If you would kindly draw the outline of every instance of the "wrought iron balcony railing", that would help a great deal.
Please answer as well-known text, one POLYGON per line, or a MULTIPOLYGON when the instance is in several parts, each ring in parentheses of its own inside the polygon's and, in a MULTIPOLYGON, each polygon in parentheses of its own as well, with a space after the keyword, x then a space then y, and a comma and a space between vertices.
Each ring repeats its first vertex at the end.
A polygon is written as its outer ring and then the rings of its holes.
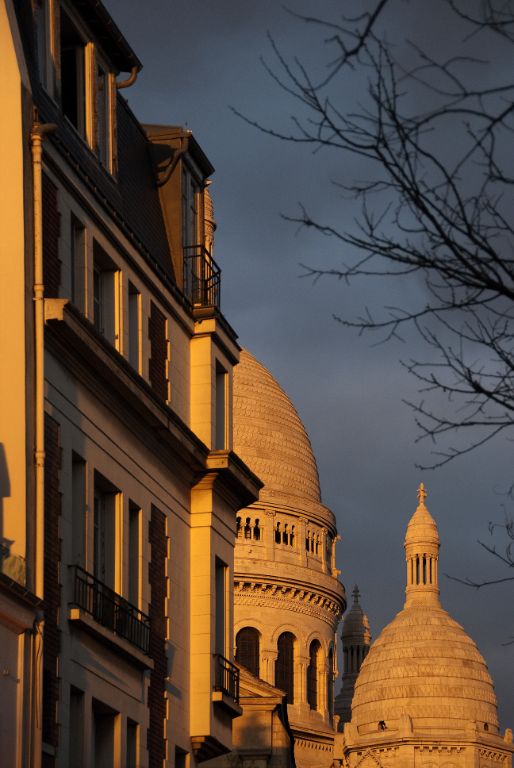
POLYGON ((100 624, 126 640, 148 655, 150 642, 150 620, 147 616, 126 600, 92 575, 79 566, 71 566, 73 574, 73 596, 72 605, 79 608, 92 617, 100 624))
POLYGON ((221 270, 205 247, 201 245, 184 246, 184 293, 193 307, 220 307, 220 300, 221 270))
POLYGON ((215 681, 214 690, 220 691, 228 696, 237 704, 239 703, 239 668, 220 654, 215 654, 215 681))

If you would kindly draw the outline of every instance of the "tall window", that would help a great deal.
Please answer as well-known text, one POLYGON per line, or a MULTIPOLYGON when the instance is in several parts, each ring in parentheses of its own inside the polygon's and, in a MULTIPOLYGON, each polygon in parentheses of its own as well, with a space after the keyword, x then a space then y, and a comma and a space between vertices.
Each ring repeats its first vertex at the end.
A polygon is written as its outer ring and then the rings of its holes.
POLYGON ((71 563, 84 567, 86 508, 86 462, 77 454, 73 451, 72 456, 72 507, 71 511, 72 521, 72 535, 71 539, 72 545, 71 563))
POLYGON ((309 705, 312 710, 317 710, 319 706, 318 683, 321 648, 319 641, 313 640, 310 645, 309 654, 309 665, 307 669, 307 700, 309 705))
POLYGON ((141 372, 141 363, 140 359, 141 353, 141 295, 132 283, 129 281, 128 292, 128 359, 132 366, 139 372, 141 372))
POLYGON ((94 576, 109 587, 115 590, 115 543, 116 521, 116 511, 118 500, 118 490, 102 476, 95 472, 94 503, 94 529, 93 542, 94 576))
POLYGON ((127 717, 126 756, 126 764, 127 768, 138 768, 139 763, 138 756, 139 727, 137 722, 136 722, 127 717))
POLYGON ((225 657, 227 648, 227 594, 227 566, 220 559, 216 557, 215 562, 215 652, 225 657))
POLYGON ((70 266, 71 278, 71 299, 74 305, 81 311, 85 312, 85 229, 81 222, 73 215, 71 216, 70 237, 70 246, 71 262, 70 266))
POLYGON ((140 565, 140 532, 141 510, 134 502, 130 501, 129 504, 128 565, 129 570, 128 599, 134 606, 139 606, 139 594, 140 574, 141 570, 140 565))
POLYGON ((96 74, 96 144, 95 149, 99 159, 106 168, 110 169, 111 143, 110 118, 111 110, 111 78, 104 66, 98 64, 96 74))
POLYGON ((277 644, 278 654, 275 667, 275 686, 284 691, 287 695, 288 704, 294 703, 294 652, 295 636, 290 632, 285 632, 279 636, 277 644))
POLYGON ((228 375, 224 368, 216 361, 215 386, 215 437, 214 450, 221 450, 227 448, 227 412, 226 404, 227 398, 227 381, 228 375))
POLYGON ((112 344, 117 346, 119 335, 119 273, 115 265, 100 245, 95 240, 93 250, 93 321, 96 329, 112 344))
POLYGON ((92 726, 93 746, 92 753, 94 757, 93 763, 96 768, 114 768, 115 749, 114 748, 116 720, 118 716, 116 712, 99 701, 92 699, 93 721, 92 726))
POLYGON ((255 676, 259 677, 260 638, 258 630, 252 627, 245 627, 238 632, 236 638, 236 661, 240 664, 248 669, 255 676))
POLYGON ((199 230, 199 186, 186 168, 183 168, 182 175, 182 232, 183 246, 186 248, 197 244, 201 242, 199 230))
POLYGON ((37 56, 39 73, 41 84, 49 91, 50 73, 50 39, 49 34, 50 30, 49 17, 49 9, 47 0, 36 0, 35 5, 35 23, 37 39, 37 56))
POLYGON ((334 653, 332 648, 330 648, 328 658, 327 692, 327 699, 329 715, 330 719, 334 718, 333 717, 334 711, 334 653))
POLYGON ((62 9, 60 14, 61 88, 61 102, 63 113, 82 136, 86 137, 86 105, 85 100, 86 46, 84 41, 67 14, 62 9))
POLYGON ((71 685, 70 690, 69 715, 69 765, 77 766, 75 768, 82 768, 83 764, 84 721, 84 693, 71 685))

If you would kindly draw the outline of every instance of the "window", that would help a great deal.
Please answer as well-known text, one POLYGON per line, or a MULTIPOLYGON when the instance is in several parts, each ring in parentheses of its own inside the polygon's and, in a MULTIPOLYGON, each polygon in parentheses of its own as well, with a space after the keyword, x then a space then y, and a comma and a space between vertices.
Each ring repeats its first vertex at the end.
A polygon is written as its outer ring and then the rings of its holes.
POLYGON ((129 281, 128 292, 128 359, 132 366, 139 372, 141 372, 141 300, 141 295, 137 290, 133 284, 129 281))
POLYGON ((111 164, 111 136, 110 125, 111 103, 111 77, 104 67, 100 63, 96 70, 96 133, 95 150, 101 163, 110 170, 111 164))
POLYGON ((159 398, 168 401, 168 384, 167 371, 168 351, 167 328, 166 318, 152 301, 148 328, 150 344, 149 377, 152 388, 159 398))
POLYGON ((311 710, 317 710, 319 707, 318 692, 319 660, 320 661, 321 646, 318 640, 313 640, 310 645, 309 654, 309 665, 307 669, 307 701, 311 710))
POLYGON ((77 767, 75 768, 82 768, 83 764, 84 712, 84 693, 71 685, 70 690, 69 715, 69 764, 77 767))
POLYGON ((140 558, 141 554, 140 541, 141 509, 130 500, 129 505, 128 560, 129 577, 128 586, 128 599, 134 606, 139 607, 139 596, 140 574, 141 570, 140 565, 140 558))
POLYGON ((72 564, 84 567, 86 508, 86 463, 79 455, 74 452, 72 454, 72 508, 71 512, 72 520, 72 538, 71 536, 72 547, 71 560, 72 564))
POLYGON ((139 764, 138 755, 138 746, 139 728, 138 723, 127 717, 126 755, 126 768, 138 768, 139 764))
POLYGON ((118 716, 116 712, 98 700, 92 699, 92 712, 93 716, 92 731, 93 742, 92 749, 92 753, 94 757, 93 763, 96 768, 114 768, 114 749, 116 721, 118 716))
POLYGON ((216 361, 215 386, 215 433, 214 450, 222 450, 227 448, 227 426, 226 422, 227 406, 227 381, 228 375, 224 368, 216 361))
POLYGON ((186 248, 200 244, 202 241, 199 230, 199 186, 194 179, 189 171, 183 166, 182 175, 182 233, 183 247, 186 248))
POLYGON ((36 0, 35 7, 35 22, 36 34, 37 56, 38 66, 41 84, 45 87, 46 90, 50 90, 51 76, 50 64, 51 60, 50 53, 50 9, 48 4, 48 0, 36 0))
POLYGON ((112 344, 118 347, 119 333, 119 270, 99 244, 95 240, 93 250, 93 320, 96 330, 106 338, 112 344))
POLYGON ((222 655, 224 658, 227 654, 227 611, 228 607, 227 594, 227 576, 228 568, 217 556, 215 559, 215 653, 222 655))
POLYGON ((117 489, 99 473, 95 472, 94 503, 93 561, 93 572, 95 577, 111 589, 115 589, 115 544, 116 516, 119 493, 117 489))
POLYGON ((60 40, 61 62, 60 66, 61 78, 61 104, 63 112, 66 117, 81 135, 85 138, 86 132, 85 78, 86 74, 86 45, 78 31, 67 14, 61 9, 60 18, 60 40))
POLYGON ((330 648, 328 658, 327 690, 327 700, 329 715, 330 719, 332 720, 334 713, 334 653, 332 648, 330 648))
POLYGON ((260 636, 258 630, 252 627, 245 627, 238 632, 236 638, 236 661, 240 664, 245 667, 253 674, 258 677, 259 676, 260 636))
POLYGON ((70 235, 70 251, 71 261, 70 265, 71 281, 71 299, 73 303, 80 311, 85 312, 85 299, 86 295, 85 286, 85 229, 81 222, 72 214, 71 218, 70 235))
POLYGON ((285 632, 280 635, 278 639, 277 646, 278 653, 275 668, 275 686, 284 691, 287 695, 288 704, 294 704, 294 652, 295 636, 290 632, 285 632))

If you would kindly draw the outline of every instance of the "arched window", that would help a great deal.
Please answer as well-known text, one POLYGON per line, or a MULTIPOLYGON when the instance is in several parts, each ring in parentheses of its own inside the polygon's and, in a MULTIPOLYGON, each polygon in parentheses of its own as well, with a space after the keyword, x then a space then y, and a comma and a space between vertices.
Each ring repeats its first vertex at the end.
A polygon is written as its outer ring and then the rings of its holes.
POLYGON ((327 686, 327 699, 329 715, 330 719, 334 718, 333 717, 334 711, 334 660, 333 649, 331 648, 328 655, 328 663, 327 686))
POLYGON ((260 636, 258 630, 252 627, 245 627, 238 632, 236 638, 236 661, 240 664, 245 667, 253 674, 258 677, 259 673, 260 641, 260 636))
POLYGON ((294 703, 294 648, 295 636, 290 632, 285 632, 279 636, 277 644, 278 654, 275 667, 275 686, 284 691, 287 695, 288 704, 294 703))
POLYGON ((319 641, 313 640, 310 645, 309 654, 310 659, 308 668, 307 669, 307 700, 309 705, 312 710, 318 710, 318 684, 319 662, 321 647, 319 641))

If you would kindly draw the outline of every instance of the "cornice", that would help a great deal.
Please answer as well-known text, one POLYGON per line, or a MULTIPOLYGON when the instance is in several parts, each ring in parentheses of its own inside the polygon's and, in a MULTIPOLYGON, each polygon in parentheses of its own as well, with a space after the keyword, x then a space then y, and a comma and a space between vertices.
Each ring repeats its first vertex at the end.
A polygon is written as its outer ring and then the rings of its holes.
POLYGON ((293 586, 265 580, 254 581, 238 579, 236 575, 234 583, 234 599, 236 605, 251 605, 255 607, 271 607, 282 610, 290 610, 294 607, 294 612, 315 617, 324 621, 335 631, 343 610, 342 602, 337 596, 324 593, 310 586, 293 586))

